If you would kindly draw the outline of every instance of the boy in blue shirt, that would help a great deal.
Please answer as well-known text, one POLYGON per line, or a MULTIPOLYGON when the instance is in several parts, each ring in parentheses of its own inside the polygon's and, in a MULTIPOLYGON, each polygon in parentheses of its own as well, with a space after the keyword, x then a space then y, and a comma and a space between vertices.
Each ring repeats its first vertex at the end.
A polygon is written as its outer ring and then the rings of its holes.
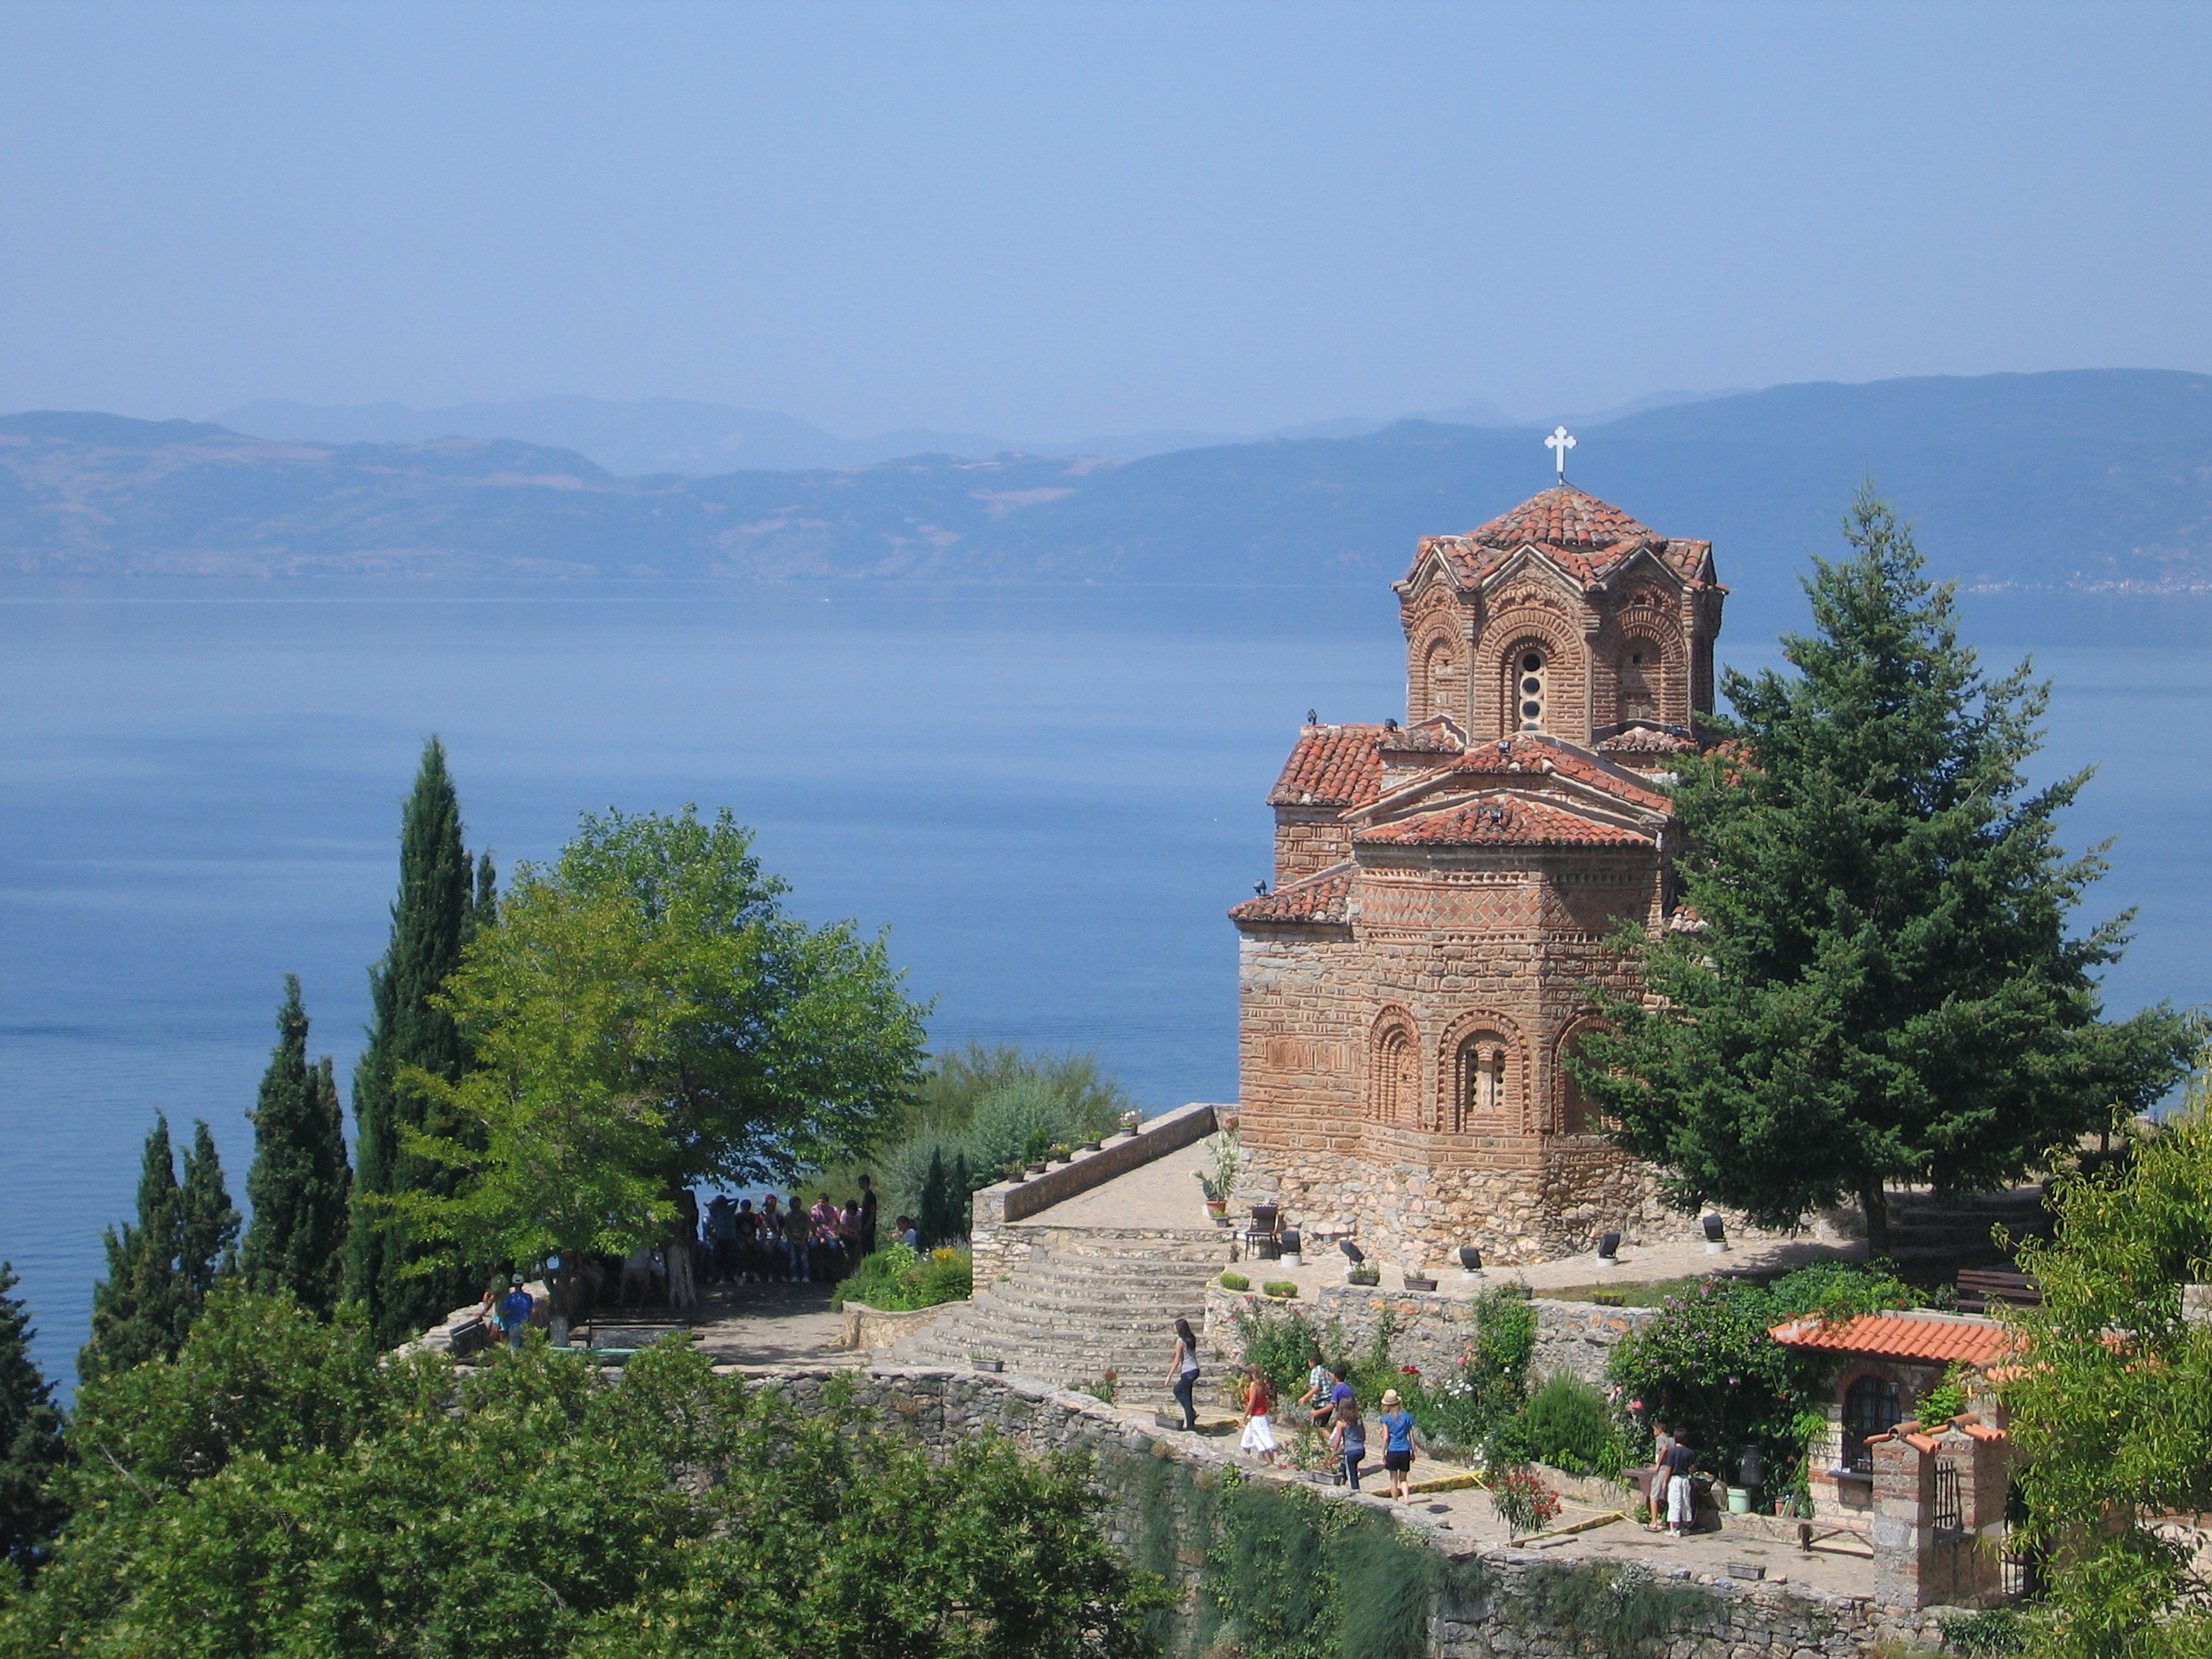
POLYGON ((535 1308, 534 1299, 523 1286, 523 1281, 520 1275, 512 1277, 510 1292, 500 1304, 501 1320, 506 1330, 511 1351, 519 1354, 522 1350, 535 1308))

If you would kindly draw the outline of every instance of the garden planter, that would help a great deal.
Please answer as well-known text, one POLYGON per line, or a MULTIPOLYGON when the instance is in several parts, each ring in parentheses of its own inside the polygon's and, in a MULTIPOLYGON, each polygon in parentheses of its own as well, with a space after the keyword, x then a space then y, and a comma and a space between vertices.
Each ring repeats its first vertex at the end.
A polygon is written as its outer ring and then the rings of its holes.
POLYGON ((981 1355, 971 1355, 971 1362, 976 1370, 994 1373, 1003 1373, 1005 1362, 1002 1358, 984 1357, 981 1355))
POLYGON ((1434 1291, 1437 1288, 1437 1280, 1432 1278, 1417 1274, 1404 1275, 1402 1281, 1404 1289, 1409 1291, 1434 1291))
POLYGON ((1226 1219, 1227 1200, 1205 1200, 1207 1214, 1218 1221, 1226 1219))
POLYGON ((1369 1268, 1355 1268, 1347 1273, 1347 1283, 1365 1286, 1378 1286, 1380 1282, 1380 1274, 1378 1270, 1369 1268))

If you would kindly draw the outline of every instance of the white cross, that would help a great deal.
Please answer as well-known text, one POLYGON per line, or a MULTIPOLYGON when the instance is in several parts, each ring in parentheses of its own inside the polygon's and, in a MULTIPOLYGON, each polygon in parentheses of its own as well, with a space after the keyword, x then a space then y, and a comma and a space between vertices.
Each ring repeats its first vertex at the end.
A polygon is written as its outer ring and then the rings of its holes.
POLYGON ((1546 447, 1554 451, 1559 481, 1564 484, 1565 474, 1565 464, 1567 452, 1577 446, 1577 440, 1561 425, 1543 441, 1546 447))

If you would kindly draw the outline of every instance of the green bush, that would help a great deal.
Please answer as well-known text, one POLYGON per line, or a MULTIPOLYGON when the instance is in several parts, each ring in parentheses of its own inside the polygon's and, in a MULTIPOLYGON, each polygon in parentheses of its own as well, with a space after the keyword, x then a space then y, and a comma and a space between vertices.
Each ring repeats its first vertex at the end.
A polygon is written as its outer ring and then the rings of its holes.
POLYGON ((897 1243, 866 1257, 854 1273, 840 1285, 834 1304, 841 1309, 849 1300, 883 1310, 911 1310, 969 1298, 972 1294, 972 1257, 965 1251, 944 1247, 924 1255, 897 1243))
POLYGON ((1599 1390, 1570 1376, 1554 1376, 1533 1395, 1515 1420, 1519 1437, 1534 1460, 1577 1474, 1617 1475, 1626 1464, 1626 1448, 1612 1410, 1599 1390))
POLYGON ((1236 1322, 1246 1364, 1258 1366, 1281 1397, 1294 1398, 1304 1392, 1317 1342, 1316 1329, 1302 1310, 1255 1304, 1238 1309, 1236 1322))
POLYGON ((1250 1282, 1248 1277, 1231 1272, 1224 1272, 1219 1277, 1219 1282, 1224 1288, 1232 1291, 1242 1292, 1249 1289, 1250 1282))
POLYGON ((1276 1280, 1266 1282, 1262 1287, 1264 1293, 1272 1297, 1285 1299, 1294 1299, 1299 1291, 1295 1281, 1276 1280))

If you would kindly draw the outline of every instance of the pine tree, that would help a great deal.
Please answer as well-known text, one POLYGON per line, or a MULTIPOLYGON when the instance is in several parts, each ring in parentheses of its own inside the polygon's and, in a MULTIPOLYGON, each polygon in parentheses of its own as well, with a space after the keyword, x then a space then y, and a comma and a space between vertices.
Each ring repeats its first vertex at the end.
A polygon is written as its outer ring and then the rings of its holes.
POLYGON ((173 1149, 166 1118, 159 1116, 145 1143, 137 1198, 137 1224, 124 1223, 104 1231, 107 1275, 94 1287, 90 1340, 77 1357, 80 1377, 86 1381, 173 1353, 185 1324, 184 1285, 176 1267, 180 1255, 179 1199, 173 1149))
POLYGON ((246 1181, 252 1219, 243 1244, 242 1269, 257 1291, 289 1290, 307 1309, 326 1314, 338 1299, 351 1182, 331 1060, 311 1066, 306 1054, 309 1024, 296 975, 286 975, 285 1000, 276 1018, 279 1034, 252 1117, 256 1131, 256 1154, 246 1181))
POLYGON ((2205 1024, 2161 1003, 2120 1021, 2106 1021, 2094 975, 2120 955, 2127 917, 2069 937, 2068 916, 2106 866, 2094 854, 2069 860, 2057 845, 2057 817, 2087 782, 2087 773, 2031 790, 2026 775, 2047 695, 2026 666, 1990 681, 1958 637, 1950 587, 1928 583, 1908 528, 1868 489, 1844 520, 1854 557, 1818 566, 1808 586, 1818 632, 1783 641, 1794 675, 1727 676, 1734 720, 1716 720, 1723 744, 1685 762, 1674 799, 1687 833, 1679 925, 1633 940, 1651 1002, 1595 988, 1609 1028, 1591 1033, 1568 1058, 1577 1082, 1613 1121, 1615 1141, 1668 1171, 1668 1199, 1685 1208, 1720 1202, 1767 1226, 1794 1227, 1813 1209, 1856 1196, 1876 1255, 1887 1249, 1887 1184, 1917 1182, 1972 1193, 2017 1180, 2047 1147, 2149 1107, 2187 1073, 2205 1024))
POLYGON ((495 916, 492 866, 488 854, 473 868, 463 845, 459 805, 441 741, 428 739, 401 828, 400 880, 387 951, 371 973, 374 1022, 355 1077, 354 1102, 357 1130, 356 1195, 349 1249, 349 1293, 365 1302, 378 1340, 391 1344, 410 1337, 476 1293, 480 1275, 466 1267, 410 1276, 405 1270, 421 1254, 378 1200, 410 1190, 449 1196, 455 1184, 452 1172, 408 1155, 400 1132, 403 1124, 437 1134, 455 1129, 394 1084, 401 1067, 414 1066, 449 1081, 458 1081, 469 1064, 466 1046, 451 1017, 428 1002, 456 969, 467 937, 495 916))
POLYGON ((0 1554, 26 1579, 43 1559, 44 1546, 58 1528, 64 1512, 52 1480, 64 1458, 61 1413, 52 1402, 51 1386, 29 1352, 34 1334, 23 1304, 9 1293, 18 1282, 10 1263, 0 1261, 0 1554))

